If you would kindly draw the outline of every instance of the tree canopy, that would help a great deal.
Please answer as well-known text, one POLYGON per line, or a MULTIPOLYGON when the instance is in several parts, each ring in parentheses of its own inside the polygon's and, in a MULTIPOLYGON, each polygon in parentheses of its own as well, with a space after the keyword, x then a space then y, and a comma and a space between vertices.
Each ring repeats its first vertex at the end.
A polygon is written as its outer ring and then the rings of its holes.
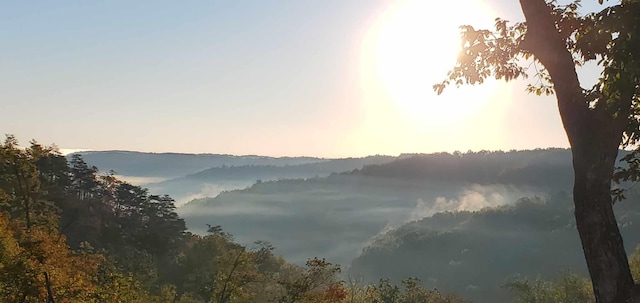
MULTIPOLYGON (((511 25, 505 20, 498 18, 492 30, 477 30, 470 26, 462 26, 462 50, 454 67, 442 83, 433 86, 439 94, 447 85, 478 84, 491 77, 508 81, 518 78, 532 76, 536 79, 526 90, 539 94, 555 94, 564 128, 572 149, 575 182, 573 192, 577 225, 590 274, 597 302, 623 302, 640 300, 640 288, 634 285, 612 207, 611 187, 619 147, 634 148, 638 146, 640 135, 640 0, 623 0, 611 6, 607 1, 597 0, 602 7, 600 11, 583 14, 579 12, 580 0, 562 6, 554 0, 519 0, 526 21, 511 25), (582 88, 576 69, 587 62, 595 62, 602 70, 596 85, 582 88)), ((638 174, 632 170, 622 170, 615 178, 638 181, 638 174)), ((626 158, 631 164, 638 161, 637 152, 626 158)))
MULTIPOLYGON (((24 303, 39 302, 121 302, 220 303, 281 302, 300 303, 369 302, 383 293, 373 286, 361 285, 347 289, 346 283, 339 278, 340 267, 323 259, 312 258, 303 266, 294 265, 273 254, 273 245, 258 241, 252 246, 241 245, 218 225, 210 225, 207 235, 196 235, 187 231, 183 219, 176 214, 172 197, 150 194, 147 189, 119 180, 113 172, 102 174, 97 168, 87 164, 80 155, 72 155, 70 162, 53 147, 45 147, 32 140, 30 147, 22 148, 13 136, 8 136, 0 146, 0 297, 7 301, 24 303)), ((423 288, 414 280, 408 293, 415 299, 377 302, 417 302, 429 298, 444 300, 450 297, 423 288)))

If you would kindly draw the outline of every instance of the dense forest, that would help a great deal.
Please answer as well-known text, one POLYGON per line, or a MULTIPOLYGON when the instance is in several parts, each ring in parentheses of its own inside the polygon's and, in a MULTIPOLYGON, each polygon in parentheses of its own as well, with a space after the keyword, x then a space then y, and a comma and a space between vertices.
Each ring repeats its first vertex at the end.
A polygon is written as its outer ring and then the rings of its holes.
POLYGON ((538 186, 558 188, 571 187, 573 176, 571 164, 571 153, 569 149, 552 148, 518 151, 483 151, 462 153, 458 152, 450 153, 404 155, 392 162, 382 164, 366 166, 352 173, 375 177, 428 180, 451 183, 456 182, 466 182, 480 184, 504 184, 538 186))
POLYGON ((545 196, 550 192, 569 191, 572 181, 571 172, 570 151, 566 149, 543 149, 539 150, 504 152, 473 152, 448 154, 404 155, 388 163, 368 165, 350 172, 315 178, 263 181, 245 189, 230 191, 211 197, 192 201, 176 210, 185 220, 190 230, 197 233, 205 233, 205 224, 215 222, 222 225, 242 242, 249 242, 256 238, 269 241, 277 247, 276 251, 291 262, 302 264, 309 255, 321 255, 347 267, 376 236, 414 220, 418 220, 442 211, 466 210, 470 211, 512 203, 523 197, 545 196))
MULTIPOLYGON (((250 186, 256 182, 271 181, 287 179, 300 179, 318 177, 325 177, 333 173, 349 172, 367 165, 380 164, 392 161, 396 157, 386 156, 371 156, 360 158, 330 159, 319 159, 315 162, 298 164, 302 161, 308 161, 313 158, 302 157, 296 158, 277 158, 281 165, 233 165, 237 161, 222 162, 212 167, 182 176, 178 178, 173 178, 159 182, 151 182, 143 185, 151 189, 169 194, 183 204, 195 198, 203 198, 209 196, 215 196, 223 191, 242 189, 250 186)), ((275 162, 274 159, 263 157, 262 162, 275 162)))
MULTIPOLYGON (((528 151, 447 153, 412 155, 404 155, 389 163, 370 165, 348 173, 334 174, 328 177, 260 182, 246 189, 224 192, 214 197, 195 200, 177 210, 193 232, 204 233, 203 224, 214 221, 221 224, 241 242, 247 242, 257 237, 274 243, 277 252, 293 263, 302 264, 308 255, 321 255, 342 264, 346 271, 345 277, 359 277, 369 284, 385 277, 397 281, 406 277, 420 277, 428 287, 454 293, 475 302, 508 302, 511 295, 505 284, 515 277, 557 279, 567 269, 579 275, 587 274, 574 221, 570 192, 572 179, 571 155, 568 149, 540 149, 528 151)), ((616 205, 629 254, 639 242, 637 223, 640 218, 637 193, 631 190, 627 200, 616 205)))
MULTIPOLYGON (((348 302, 352 303, 485 302, 594 302, 575 230, 569 198, 560 188, 565 188, 567 150, 419 155, 405 155, 389 163, 376 164, 326 177, 258 182, 247 189, 224 192, 212 200, 196 200, 178 209, 170 196, 153 194, 147 189, 118 179, 113 171, 104 174, 78 154, 66 158, 55 148, 32 141, 29 147, 21 147, 16 139, 9 135, 0 148, 0 302, 348 302), (190 228, 180 214, 186 215, 190 228), (552 172, 556 180, 543 172, 552 172)), ((630 255, 639 240, 636 225, 640 218, 637 193, 629 191, 628 200, 616 206, 630 255)), ((640 253, 631 256, 634 274, 640 274, 640 253)))
MULTIPOLYGON (((442 212, 402 226, 376 238, 353 263, 349 270, 352 275, 362 275, 370 280, 383 276, 395 279, 409 275, 421 278, 428 287, 449 291, 476 302, 507 302, 510 294, 503 288, 511 280, 524 277, 550 279, 557 279, 566 271, 585 276, 587 272, 586 264, 581 256, 582 250, 577 233, 572 203, 568 195, 560 192, 544 198, 536 197, 520 199, 513 204, 483 209, 475 212, 465 211, 442 212)), ((637 226, 640 222, 640 197, 636 191, 629 195, 629 200, 616 205, 620 228, 627 245, 627 251, 630 255, 640 240, 637 226)))
POLYGON ((461 302, 461 300, 421 287, 418 279, 406 279, 400 288, 385 280, 369 285, 345 282, 339 279, 340 267, 320 258, 309 258, 304 266, 292 265, 272 253, 273 248, 269 243, 257 241, 253 246, 242 246, 218 225, 209 225, 205 236, 188 233, 183 219, 176 214, 173 198, 166 196, 152 195, 145 189, 117 179, 111 174, 100 174, 96 167, 88 165, 80 155, 74 155, 69 161, 54 148, 40 145, 33 140, 28 148, 22 148, 14 137, 9 136, 0 146, 0 278, 0 297, 3 302, 292 302, 420 302, 461 302))

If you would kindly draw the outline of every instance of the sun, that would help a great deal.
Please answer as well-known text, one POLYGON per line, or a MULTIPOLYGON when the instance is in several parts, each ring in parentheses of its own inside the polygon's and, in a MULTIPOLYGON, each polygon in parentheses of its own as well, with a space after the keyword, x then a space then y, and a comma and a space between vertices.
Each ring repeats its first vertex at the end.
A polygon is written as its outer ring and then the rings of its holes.
POLYGON ((472 24, 476 19, 493 20, 487 6, 479 0, 453 0, 445 1, 423 0, 402 0, 393 3, 382 12, 369 32, 370 36, 363 47, 364 57, 369 59, 365 77, 369 77, 368 85, 377 84, 379 90, 391 99, 396 109, 409 119, 435 119, 442 122, 450 122, 476 112, 491 92, 491 88, 486 86, 480 89, 461 89, 444 97, 436 97, 431 86, 443 80, 450 69, 454 66, 460 47, 460 24, 472 24))

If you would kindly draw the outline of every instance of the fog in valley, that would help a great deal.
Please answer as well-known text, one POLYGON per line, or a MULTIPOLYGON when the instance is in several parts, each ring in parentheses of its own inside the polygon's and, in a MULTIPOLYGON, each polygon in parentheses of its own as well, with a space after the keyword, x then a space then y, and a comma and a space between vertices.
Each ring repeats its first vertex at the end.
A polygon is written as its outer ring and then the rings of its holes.
MULTIPOLYGON (((144 184, 153 192, 170 194, 179 200, 177 213, 184 218, 190 231, 204 235, 211 226, 219 226, 241 244, 250 245, 256 241, 267 241, 275 247, 274 252, 292 263, 302 265, 311 257, 322 257, 343 267, 343 278, 355 278, 370 282, 389 277, 398 281, 408 277, 419 277, 427 286, 452 292, 476 302, 488 302, 487 298, 504 301, 510 296, 503 286, 511 279, 518 277, 534 277, 555 278, 565 270, 585 274, 570 201, 572 174, 569 149, 541 149, 529 151, 421 154, 342 159, 289 158, 285 159, 252 157, 193 156, 200 165, 210 165, 207 169, 173 162, 164 168, 151 171, 141 168, 106 166, 107 169, 122 169, 133 178, 168 178, 163 181, 144 184)), ((617 208, 630 252, 639 239, 635 233, 640 209, 630 201, 617 208)), ((100 157, 112 157, 109 153, 96 154, 84 153, 90 164, 109 164, 100 157)), ((155 168, 153 161, 165 161, 165 155, 148 154, 146 160, 155 168)))
POLYGON ((0 142, 0 302, 41 303, 601 303, 640 302, 640 131, 640 0, 454 0, 403 0, 137 1, 5 1, 0 4, 0 128, 5 136, 0 142))
POLYGON ((178 213, 185 218, 190 229, 203 234, 207 224, 221 225, 239 241, 246 243, 256 240, 266 240, 275 245, 277 252, 293 262, 302 264, 311 256, 321 256, 345 266, 376 236, 411 221, 420 219, 439 211, 473 210, 510 203, 523 196, 543 194, 543 189, 521 189, 506 185, 426 185, 421 182, 400 185, 390 180, 382 180, 359 176, 333 176, 328 178, 284 181, 257 184, 248 189, 224 193, 214 198, 196 200, 178 209, 178 213))

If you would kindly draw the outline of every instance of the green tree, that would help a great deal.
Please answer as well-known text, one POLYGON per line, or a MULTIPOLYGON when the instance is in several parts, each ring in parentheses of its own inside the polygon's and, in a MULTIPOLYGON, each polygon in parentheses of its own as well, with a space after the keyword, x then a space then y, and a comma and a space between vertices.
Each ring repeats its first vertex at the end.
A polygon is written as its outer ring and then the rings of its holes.
POLYGON ((421 285, 422 281, 416 278, 409 278, 402 281, 402 287, 392 284, 390 280, 382 278, 376 286, 371 287, 370 302, 375 303, 420 303, 424 302, 437 303, 463 303, 465 301, 454 296, 444 295, 436 290, 426 289, 421 285))
POLYGON ((64 302, 89 302, 97 289, 95 278, 98 268, 104 259, 101 255, 83 251, 71 251, 67 245, 66 239, 58 230, 58 212, 53 203, 47 199, 51 192, 56 192, 56 197, 62 192, 60 188, 55 188, 58 181, 65 184, 60 178, 64 178, 64 173, 59 174, 56 169, 48 169, 42 159, 53 159, 58 155, 53 148, 44 148, 34 142, 30 148, 22 149, 18 147, 18 142, 12 136, 8 136, 4 144, 0 144, 0 206, 0 235, 0 297, 15 302, 52 302, 56 300, 64 302), (42 172, 37 167, 46 167, 42 172))
POLYGON ((97 181, 97 177, 98 169, 94 166, 89 166, 84 160, 80 154, 73 154, 70 163, 71 183, 71 189, 77 196, 81 200, 87 200, 98 195, 99 191, 99 184, 97 181))
POLYGON ((283 292, 278 301, 282 303, 311 302, 339 302, 347 297, 347 293, 343 288, 343 283, 337 279, 336 275, 341 272, 340 266, 328 262, 324 259, 314 258, 306 261, 306 268, 302 269, 295 268, 286 276, 278 282, 283 287, 283 292))
MULTIPOLYGON (((517 277, 512 279, 504 286, 511 291, 515 303, 553 303, 558 302, 575 303, 589 303, 595 301, 592 286, 588 278, 569 272, 565 272, 553 281, 548 281, 538 278, 533 281, 517 277)), ((629 263, 631 270, 636 282, 640 281, 640 244, 632 254, 629 259, 629 263)))
POLYGON ((45 146, 41 145, 35 141, 31 141, 31 146, 26 150, 34 161, 38 172, 41 190, 46 195, 46 200, 51 201, 58 206, 66 197, 65 192, 71 181, 69 176, 70 172, 67 160, 57 149, 55 146, 45 146))
POLYGON ((539 278, 531 282, 525 279, 515 278, 504 286, 511 291, 514 296, 513 303, 554 303, 558 302, 571 303, 590 303, 594 302, 593 291, 589 280, 581 276, 571 273, 566 273, 554 281, 545 281, 539 278))
POLYGON ((556 95, 560 115, 572 150, 574 173, 573 194, 577 226, 597 302, 602 303, 636 301, 640 300, 640 287, 634 284, 612 206, 611 186, 619 147, 631 147, 639 145, 640 131, 640 0, 625 0, 594 13, 579 14, 580 0, 561 6, 554 0, 519 0, 526 22, 509 25, 506 20, 496 19, 495 30, 477 30, 470 26, 463 26, 462 37, 463 48, 454 67, 445 81, 433 87, 439 93, 449 84, 477 84, 490 77, 507 81, 527 75, 527 66, 520 64, 527 59, 538 68, 536 84, 528 86, 530 92, 556 95), (582 88, 575 67, 594 60, 602 69, 600 78, 592 88, 582 88))
POLYGON ((42 213, 44 206, 41 199, 41 193, 38 172, 35 161, 30 153, 20 149, 16 138, 12 136, 7 136, 4 144, 0 144, 0 184, 0 188, 6 201, 4 204, 6 210, 14 217, 21 217, 24 221, 28 230, 34 223, 36 213, 42 213))

